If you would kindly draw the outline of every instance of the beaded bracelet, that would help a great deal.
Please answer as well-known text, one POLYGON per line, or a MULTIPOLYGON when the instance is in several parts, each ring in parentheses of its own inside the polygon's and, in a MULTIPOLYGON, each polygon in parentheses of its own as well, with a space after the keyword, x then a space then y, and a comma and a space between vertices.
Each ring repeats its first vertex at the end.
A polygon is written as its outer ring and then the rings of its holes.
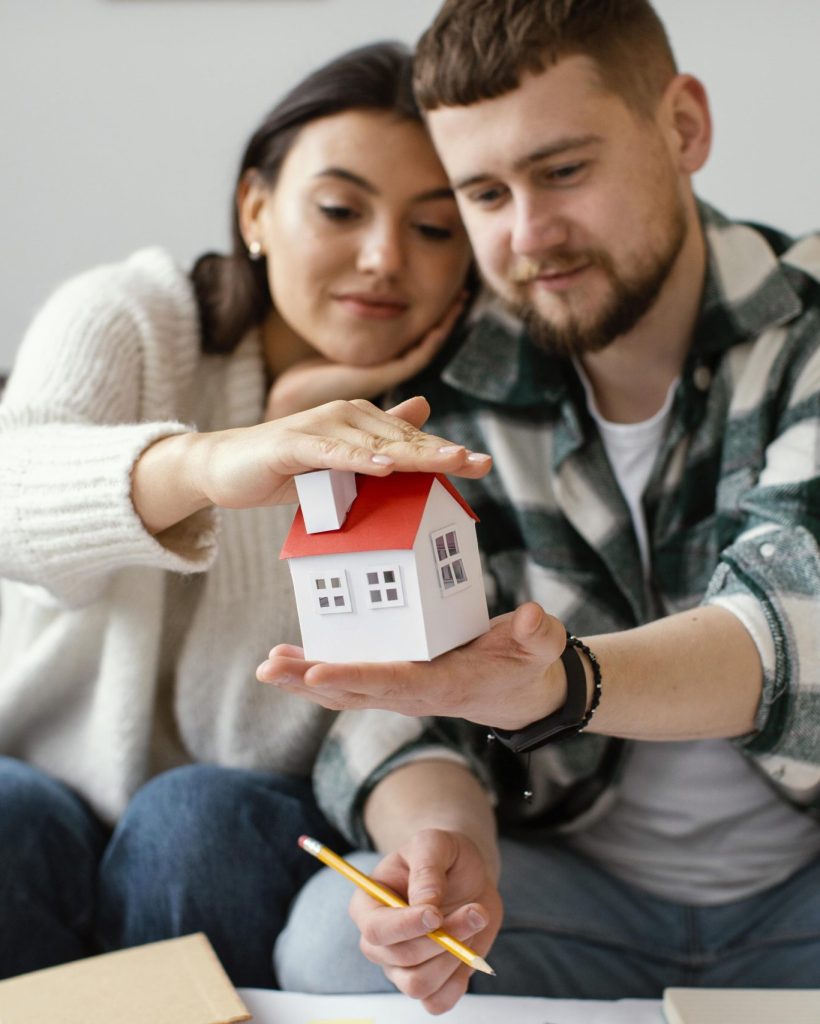
POLYGON ((565 669, 567 684, 567 696, 563 706, 545 717, 517 730, 492 729, 491 734, 502 743, 517 753, 527 753, 550 742, 564 739, 582 732, 588 725, 600 701, 602 689, 601 671, 599 661, 589 647, 567 631, 566 646, 561 658, 565 669), (593 679, 593 691, 590 707, 586 708, 587 692, 586 676, 579 651, 586 655, 592 667, 593 679))
POLYGON ((602 689, 602 680, 599 660, 592 650, 577 637, 567 633, 567 644, 583 652, 587 657, 591 665, 593 676, 593 692, 590 705, 577 729, 579 733, 585 730, 600 702, 602 689))

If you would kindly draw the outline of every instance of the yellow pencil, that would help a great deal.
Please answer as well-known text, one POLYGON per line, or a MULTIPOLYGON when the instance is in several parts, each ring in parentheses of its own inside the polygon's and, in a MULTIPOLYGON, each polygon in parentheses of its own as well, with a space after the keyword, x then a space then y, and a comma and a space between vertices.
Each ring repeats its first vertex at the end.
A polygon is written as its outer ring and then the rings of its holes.
MULTIPOLYGON (((381 885, 315 839, 302 835, 298 841, 300 847, 315 857, 327 866, 335 870, 380 902, 393 908, 405 908, 409 905, 389 889, 381 885)), ((426 935, 470 967, 494 976, 495 972, 485 960, 473 950, 449 934, 439 929, 426 935)))

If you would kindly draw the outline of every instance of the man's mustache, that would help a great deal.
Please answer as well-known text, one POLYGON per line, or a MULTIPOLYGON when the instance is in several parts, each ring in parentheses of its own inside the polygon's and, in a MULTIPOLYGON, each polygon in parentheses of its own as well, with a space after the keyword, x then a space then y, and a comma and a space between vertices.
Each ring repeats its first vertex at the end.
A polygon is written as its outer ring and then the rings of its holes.
POLYGON ((508 277, 512 284, 525 285, 541 277, 557 276, 568 273, 589 265, 608 266, 608 261, 604 254, 591 250, 570 252, 555 252, 539 257, 524 256, 518 257, 511 264, 508 277))

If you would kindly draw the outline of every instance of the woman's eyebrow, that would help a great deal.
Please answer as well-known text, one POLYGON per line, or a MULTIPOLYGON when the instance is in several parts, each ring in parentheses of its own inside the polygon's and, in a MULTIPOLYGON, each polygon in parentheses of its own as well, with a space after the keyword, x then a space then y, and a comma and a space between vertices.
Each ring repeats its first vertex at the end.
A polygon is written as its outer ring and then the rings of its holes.
MULTIPOLYGON (((330 177, 339 179, 353 184, 372 195, 379 195, 380 191, 375 185, 362 176, 344 168, 336 166, 331 166, 318 171, 313 178, 330 177)), ((454 193, 449 184, 423 192, 412 197, 411 201, 415 203, 445 199, 454 200, 454 193)))
POLYGON ((314 175, 315 178, 326 177, 334 177, 354 184, 371 194, 378 194, 379 190, 368 180, 353 172, 340 167, 332 166, 324 169, 318 172, 314 175))

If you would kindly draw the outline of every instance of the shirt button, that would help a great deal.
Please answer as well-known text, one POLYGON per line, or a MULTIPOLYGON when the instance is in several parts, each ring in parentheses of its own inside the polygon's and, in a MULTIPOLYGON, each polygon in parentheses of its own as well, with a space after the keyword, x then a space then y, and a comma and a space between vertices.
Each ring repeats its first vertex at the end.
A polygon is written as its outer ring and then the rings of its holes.
POLYGON ((712 374, 710 369, 704 365, 698 365, 693 372, 693 382, 695 387, 700 391, 704 392, 708 390, 712 380, 712 374))
POLYGON ((774 555, 776 551, 776 546, 772 543, 768 542, 761 545, 759 551, 761 556, 765 559, 771 559, 774 555))

